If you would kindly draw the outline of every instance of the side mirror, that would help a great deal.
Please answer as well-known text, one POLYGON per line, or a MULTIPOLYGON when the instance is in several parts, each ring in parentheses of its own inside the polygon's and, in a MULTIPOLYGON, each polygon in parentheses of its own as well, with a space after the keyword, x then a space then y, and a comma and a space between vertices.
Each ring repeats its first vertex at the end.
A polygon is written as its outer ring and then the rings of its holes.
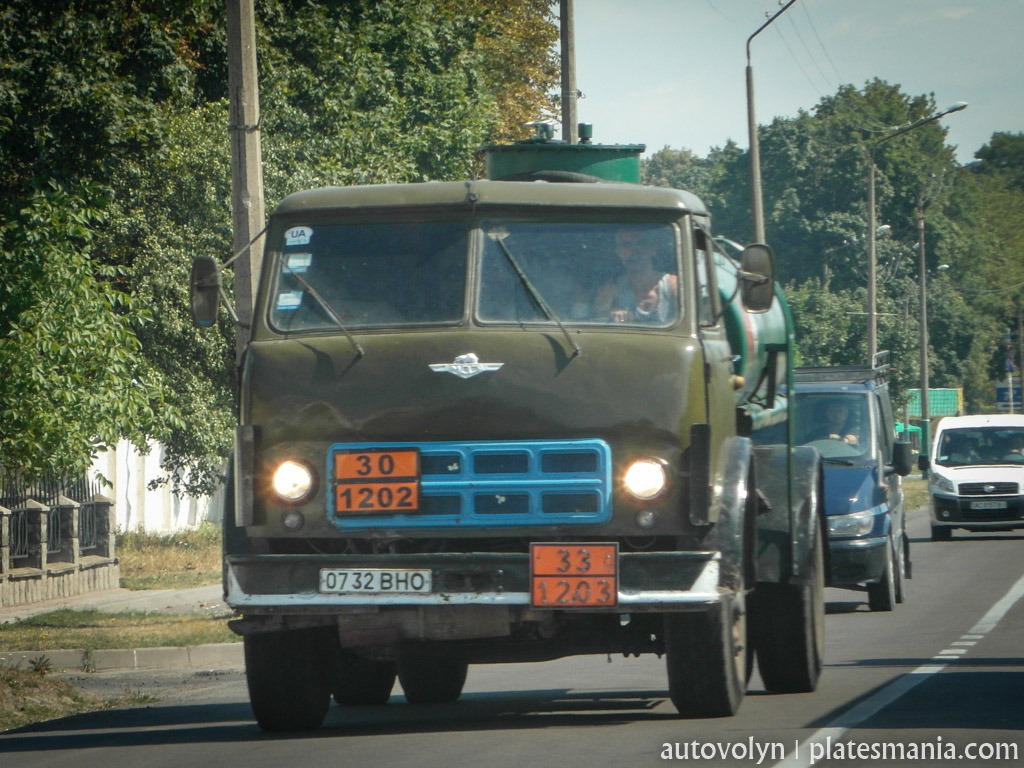
POLYGON ((893 447, 893 465, 896 473, 902 477, 909 475, 913 469, 914 465, 914 456, 912 447, 909 442, 896 442, 893 447))
POLYGON ((219 264, 215 258, 208 256, 200 256, 193 259, 190 281, 191 320, 194 326, 201 327, 208 327, 216 323, 220 297, 221 275, 219 264))
POLYGON ((924 454, 919 454, 918 459, 918 468, 922 471, 927 471, 930 467, 929 457, 924 454))
POLYGON ((740 255, 740 269, 737 276, 744 306, 751 312, 763 312, 768 310, 774 301, 775 289, 774 256, 770 246, 763 244, 752 244, 744 248, 740 255))

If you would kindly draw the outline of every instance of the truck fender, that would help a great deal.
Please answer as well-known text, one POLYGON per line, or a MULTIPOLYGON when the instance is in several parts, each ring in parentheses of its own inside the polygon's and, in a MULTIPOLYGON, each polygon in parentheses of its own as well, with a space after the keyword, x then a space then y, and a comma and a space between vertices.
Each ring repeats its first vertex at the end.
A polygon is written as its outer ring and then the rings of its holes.
POLYGON ((754 446, 755 475, 758 480, 757 493, 762 502, 756 518, 757 540, 756 567, 759 582, 807 584, 815 554, 815 526, 822 526, 821 491, 822 476, 820 454, 812 447, 801 446, 791 450, 785 445, 754 446), (792 488, 788 482, 787 460, 792 462, 792 488))
POLYGON ((721 568, 720 583, 727 587, 736 587, 744 583, 749 587, 756 581, 754 555, 756 549, 754 523, 756 508, 753 478, 753 445, 748 437, 732 437, 725 440, 720 448, 718 467, 713 480, 709 516, 715 522, 706 540, 708 548, 721 553, 721 568))

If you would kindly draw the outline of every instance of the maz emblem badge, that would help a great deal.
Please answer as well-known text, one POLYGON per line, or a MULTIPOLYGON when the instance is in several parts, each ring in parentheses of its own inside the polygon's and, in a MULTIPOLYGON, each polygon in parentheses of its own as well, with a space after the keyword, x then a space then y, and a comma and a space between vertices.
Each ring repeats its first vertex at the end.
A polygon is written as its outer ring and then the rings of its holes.
POLYGON ((480 363, 476 354, 470 353, 457 356, 452 364, 430 364, 430 368, 435 372, 446 372, 451 373, 463 379, 467 379, 483 372, 499 370, 505 363, 480 363))

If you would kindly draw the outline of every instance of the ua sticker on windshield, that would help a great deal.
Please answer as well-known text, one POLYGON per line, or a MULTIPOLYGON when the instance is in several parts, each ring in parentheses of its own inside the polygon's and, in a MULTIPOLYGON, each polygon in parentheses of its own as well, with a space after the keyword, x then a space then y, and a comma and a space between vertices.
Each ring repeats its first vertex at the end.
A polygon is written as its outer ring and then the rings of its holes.
POLYGON ((311 239, 313 231, 310 227, 300 226, 291 228, 285 233, 285 246, 308 245, 311 239))

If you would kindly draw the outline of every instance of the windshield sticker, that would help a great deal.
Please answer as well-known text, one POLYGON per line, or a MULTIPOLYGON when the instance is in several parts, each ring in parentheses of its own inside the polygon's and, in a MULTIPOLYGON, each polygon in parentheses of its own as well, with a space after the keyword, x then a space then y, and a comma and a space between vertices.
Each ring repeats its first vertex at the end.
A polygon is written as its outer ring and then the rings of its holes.
POLYGON ((289 311, 297 309, 301 302, 302 296, 302 291, 288 291, 280 294, 277 299, 276 308, 277 311, 289 311))
POLYGON ((303 226, 290 228, 286 233, 285 238, 285 246, 309 245, 313 232, 312 228, 303 226))
POLYGON ((288 270, 293 273, 305 273, 310 267, 312 260, 312 254, 307 252, 295 253, 286 255, 286 266, 288 270))

